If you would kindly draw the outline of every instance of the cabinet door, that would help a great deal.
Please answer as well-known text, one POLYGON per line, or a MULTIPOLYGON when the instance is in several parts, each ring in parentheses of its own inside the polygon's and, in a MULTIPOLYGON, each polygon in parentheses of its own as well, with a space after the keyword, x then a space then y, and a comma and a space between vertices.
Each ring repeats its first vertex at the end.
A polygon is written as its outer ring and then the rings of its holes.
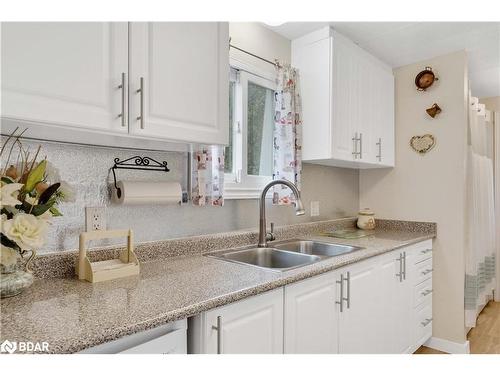
POLYGON ((377 147, 377 153, 380 147, 380 158, 377 159, 380 165, 393 167, 395 164, 395 145, 394 120, 395 116, 394 107, 395 103, 394 92, 394 77, 392 71, 384 70, 380 72, 380 85, 381 89, 379 95, 377 96, 378 102, 377 107, 378 111, 376 116, 379 120, 377 122, 378 135, 376 135, 376 142, 381 141, 381 145, 377 147))
POLYGON ((284 352, 291 354, 319 354, 326 353, 333 354, 338 352, 338 346, 337 309, 335 301, 337 300, 336 291, 336 283, 337 273, 330 272, 298 283, 290 284, 285 287, 285 317, 284 352))
POLYGON ((381 295, 377 271, 378 265, 375 258, 343 269, 343 274, 346 278, 348 273, 349 282, 344 278, 344 284, 343 297, 349 299, 349 305, 345 300, 343 304, 343 311, 339 313, 339 353, 346 354, 362 354, 377 353, 381 352, 380 341, 384 340, 384 336, 379 336, 380 312, 382 302, 380 298, 381 295))
POLYGON ((209 311, 205 315, 204 331, 205 337, 205 353, 217 353, 218 344, 223 354, 260 354, 283 353, 283 288, 269 292, 209 311), (218 319, 220 316, 220 328, 219 343, 217 329, 218 319))
POLYGON ((229 86, 228 23, 204 22, 153 22, 151 23, 132 23, 130 37, 130 103, 131 133, 147 137, 157 137, 180 141, 213 144, 227 144, 229 131, 228 120, 229 103, 228 94, 229 86))
POLYGON ((379 310, 378 326, 379 336, 385 338, 380 343, 380 353, 398 354, 407 352, 411 341, 411 310, 412 292, 411 283, 406 272, 405 268, 411 260, 408 252, 401 250, 383 256, 379 273, 380 290, 382 293, 382 303, 379 310))
POLYGON ((334 33, 332 51, 332 90, 330 98, 331 101, 333 158, 338 160, 351 161, 356 160, 353 152, 358 149, 353 139, 355 135, 359 136, 359 131, 356 126, 360 114, 358 110, 359 92, 360 92, 358 78, 361 69, 353 47, 353 43, 337 33, 334 33))
POLYGON ((304 42, 292 42, 292 65, 299 69, 300 77, 303 132, 302 149, 302 156, 303 160, 310 160, 329 159, 332 157, 331 98, 330 94, 331 90, 331 83, 329 78, 331 70, 330 65, 330 60, 332 44, 332 38, 328 36, 322 38, 304 42))
POLYGON ((2 23, 1 44, 2 66, 1 70, 2 82, 2 117, 33 122, 79 127, 124 133, 128 131, 126 124, 119 115, 127 113, 126 92, 122 93, 127 87, 119 88, 122 82, 122 73, 128 72, 128 23, 76 22, 69 23, 49 22, 10 23, 2 23))

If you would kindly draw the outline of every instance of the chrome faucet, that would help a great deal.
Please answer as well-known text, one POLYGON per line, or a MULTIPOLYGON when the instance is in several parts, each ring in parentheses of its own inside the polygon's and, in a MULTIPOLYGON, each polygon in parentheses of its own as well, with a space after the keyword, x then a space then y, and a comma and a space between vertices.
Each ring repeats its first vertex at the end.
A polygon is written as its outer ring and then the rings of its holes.
POLYGON ((264 188, 261 194, 259 203, 260 209, 259 234, 259 238, 258 247, 267 247, 267 241, 271 241, 274 240, 274 235, 271 230, 271 233, 267 233, 266 223, 265 202, 265 198, 268 191, 272 186, 280 184, 286 186, 291 189, 296 199, 296 205, 295 209, 296 213, 296 216, 304 215, 305 211, 300 197, 300 193, 297 188, 296 185, 286 180, 280 179, 282 180, 274 180, 267 184, 264 188))

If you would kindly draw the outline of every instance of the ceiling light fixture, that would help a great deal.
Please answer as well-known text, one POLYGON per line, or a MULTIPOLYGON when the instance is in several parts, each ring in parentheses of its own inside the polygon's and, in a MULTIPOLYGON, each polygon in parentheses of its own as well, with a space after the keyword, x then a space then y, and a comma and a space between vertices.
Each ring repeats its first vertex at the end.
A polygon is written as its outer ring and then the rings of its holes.
POLYGON ((265 21, 267 22, 262 22, 265 24, 272 27, 277 27, 282 25, 286 22, 276 21, 265 21))

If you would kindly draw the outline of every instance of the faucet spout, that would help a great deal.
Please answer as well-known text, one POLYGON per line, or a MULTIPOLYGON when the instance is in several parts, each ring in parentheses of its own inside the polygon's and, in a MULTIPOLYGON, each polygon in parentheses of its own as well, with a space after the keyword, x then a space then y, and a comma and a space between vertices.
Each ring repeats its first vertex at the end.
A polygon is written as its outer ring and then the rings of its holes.
POLYGON ((300 193, 295 184, 294 184, 289 181, 281 179, 282 180, 274 180, 267 184, 264 188, 261 194, 259 204, 260 211, 259 230, 259 240, 258 247, 267 247, 267 228, 266 221, 265 202, 265 198, 268 191, 272 186, 279 185, 284 185, 291 189, 296 199, 296 203, 295 210, 297 216, 304 215, 305 211, 303 204, 301 200, 300 193))

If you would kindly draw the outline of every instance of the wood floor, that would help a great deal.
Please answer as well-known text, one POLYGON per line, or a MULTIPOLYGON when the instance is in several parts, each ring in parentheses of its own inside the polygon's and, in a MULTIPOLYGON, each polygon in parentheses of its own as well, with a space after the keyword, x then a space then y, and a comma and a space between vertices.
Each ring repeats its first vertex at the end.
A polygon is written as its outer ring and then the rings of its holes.
MULTIPOLYGON (((489 302, 479 316, 476 327, 470 330, 467 337, 470 343, 470 348, 471 354, 500 354, 500 302, 489 302)), ((445 353, 429 348, 421 346, 414 354, 445 354, 445 353)))

